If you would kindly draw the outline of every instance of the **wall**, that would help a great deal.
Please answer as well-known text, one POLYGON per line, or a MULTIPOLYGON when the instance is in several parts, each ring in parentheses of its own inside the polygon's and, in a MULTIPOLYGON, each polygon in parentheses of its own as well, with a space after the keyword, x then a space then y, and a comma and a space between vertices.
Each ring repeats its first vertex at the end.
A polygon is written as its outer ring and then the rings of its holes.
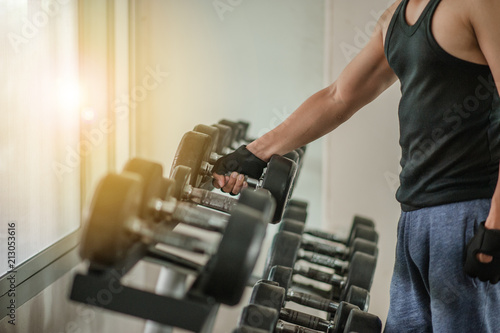
MULTIPOLYGON (((208 1, 186 0, 181 1, 152 0, 135 2, 136 46, 136 86, 140 86, 142 78, 153 69, 162 75, 162 82, 147 92, 147 97, 137 105, 137 155, 158 161, 164 165, 165 173, 168 174, 177 146, 183 134, 199 123, 211 124, 222 118, 247 120, 251 122, 250 136, 258 136, 277 125, 299 106, 310 95, 323 87, 324 71, 324 0, 311 1, 297 0, 208 1)), ((321 221, 321 189, 324 182, 321 178, 322 158, 322 144, 319 140, 308 147, 305 164, 294 197, 310 200, 309 224, 319 226, 321 221)), ((230 308, 221 306, 214 332, 226 332, 236 325, 241 307, 230 308)), ((271 240, 268 236, 256 272, 261 274, 264 258, 271 240)), ((271 227, 268 234, 272 236, 276 227, 271 227)), ((247 294, 242 303, 249 301, 247 294)))
MULTIPOLYGON (((157 160, 164 164, 167 174, 181 136, 199 123, 211 124, 222 118, 245 119, 251 121, 250 136, 257 136, 277 125, 307 97, 322 87, 323 75, 323 1, 282 0, 278 1, 232 1, 240 4, 225 12, 218 12, 212 1, 152 1, 136 2, 136 15, 137 85, 145 74, 153 68, 164 75, 164 80, 156 87, 148 91, 146 100, 138 105, 138 155, 157 160)), ((312 202, 313 220, 320 221, 320 172, 321 164, 320 143, 314 143, 308 152, 305 172, 297 191, 312 202)))
MULTIPOLYGON (((389 287, 394 261, 396 230, 400 209, 394 197, 398 184, 400 150, 398 144, 397 104, 400 94, 397 82, 375 101, 361 110, 348 121, 328 136, 325 141, 325 163, 324 172, 327 185, 324 189, 324 227, 333 230, 341 230, 347 233, 347 228, 354 214, 360 214, 374 219, 379 233, 379 258, 371 294, 370 311, 380 316, 384 322, 387 314, 389 302, 389 287)), ((332 82, 345 66, 367 41, 375 24, 383 10, 391 4, 384 0, 376 0, 368 2, 361 0, 333 0, 328 3, 330 7, 327 28, 329 35, 329 77, 332 82)))

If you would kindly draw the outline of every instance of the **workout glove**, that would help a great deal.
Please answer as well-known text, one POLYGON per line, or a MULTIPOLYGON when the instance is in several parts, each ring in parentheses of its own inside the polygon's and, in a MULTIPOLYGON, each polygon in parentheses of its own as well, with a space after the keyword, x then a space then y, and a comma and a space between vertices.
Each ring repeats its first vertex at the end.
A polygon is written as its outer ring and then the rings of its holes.
POLYGON ((485 229, 484 222, 479 225, 478 230, 472 239, 468 243, 465 263, 464 267, 465 273, 474 278, 476 277, 483 281, 489 281, 494 284, 500 280, 500 230, 495 230, 485 229), (482 253, 493 256, 493 260, 489 263, 481 263, 477 258, 477 253, 482 253))
POLYGON ((213 172, 222 175, 235 171, 241 174, 247 175, 252 178, 258 179, 262 174, 264 169, 267 165, 267 163, 257 157, 248 150, 244 144, 232 153, 225 156, 217 160, 213 168, 213 172))

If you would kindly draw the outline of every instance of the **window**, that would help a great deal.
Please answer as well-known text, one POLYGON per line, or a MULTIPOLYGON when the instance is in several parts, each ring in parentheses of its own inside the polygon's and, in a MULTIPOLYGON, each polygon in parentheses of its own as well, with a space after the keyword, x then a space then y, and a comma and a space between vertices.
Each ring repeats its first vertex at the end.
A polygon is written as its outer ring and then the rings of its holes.
POLYGON ((69 0, 34 1, 30 0, 17 1, 0 1, 0 24, 2 52, 0 92, 0 209, 0 277, 9 270, 7 248, 8 224, 15 224, 15 242, 16 266, 43 250, 80 227, 80 153, 80 125, 78 37, 78 2, 69 0))

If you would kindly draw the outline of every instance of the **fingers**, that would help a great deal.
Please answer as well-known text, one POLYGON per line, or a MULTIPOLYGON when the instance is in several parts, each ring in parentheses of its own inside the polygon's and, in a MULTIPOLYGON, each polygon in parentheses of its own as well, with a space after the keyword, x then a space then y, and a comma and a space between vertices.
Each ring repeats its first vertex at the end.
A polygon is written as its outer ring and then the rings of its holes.
POLYGON ((233 195, 239 194, 242 189, 248 187, 248 183, 245 180, 244 175, 234 172, 229 176, 225 175, 213 174, 214 181, 213 182, 214 187, 220 189, 224 192, 235 194, 233 195))
POLYGON ((232 191, 237 181, 238 173, 236 172, 232 172, 230 176, 225 185, 225 186, 222 187, 222 190, 227 193, 232 193, 232 191))
POLYGON ((243 188, 244 182, 244 175, 240 174, 237 177, 236 182, 231 192, 231 193, 236 195, 236 194, 240 193, 241 189, 243 188))
POLYGON ((214 173, 213 176, 214 180, 212 183, 215 188, 219 189, 225 186, 226 182, 226 177, 225 175, 221 175, 214 173))
POLYGON ((481 263, 486 264, 490 263, 493 259, 493 257, 491 256, 480 253, 478 253, 477 256, 477 258, 481 263))
POLYGON ((223 192, 230 193, 235 195, 239 193, 241 190, 244 184, 244 176, 240 175, 236 172, 232 172, 230 176, 226 176, 226 182, 224 186, 221 189, 223 192))

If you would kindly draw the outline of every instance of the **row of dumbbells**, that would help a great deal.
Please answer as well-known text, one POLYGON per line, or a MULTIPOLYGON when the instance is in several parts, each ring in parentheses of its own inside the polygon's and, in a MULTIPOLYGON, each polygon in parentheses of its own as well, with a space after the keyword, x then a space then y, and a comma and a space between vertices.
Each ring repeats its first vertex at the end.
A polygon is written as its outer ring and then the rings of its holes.
POLYGON ((305 227, 307 212, 305 207, 299 204, 289 206, 270 247, 265 265, 263 279, 255 284, 250 300, 250 304, 243 309, 236 332, 258 333, 267 332, 358 332, 377 333, 381 331, 381 323, 378 317, 367 312, 370 298, 369 292, 375 270, 378 251, 377 247, 378 235, 371 220, 355 216, 348 238, 344 238, 318 230, 312 230, 305 227), (286 302, 292 302, 327 313, 326 318, 317 317, 285 307, 286 302), (323 285, 328 285, 330 289, 318 288, 318 282, 323 285), (304 280, 314 281, 304 284, 304 280))
POLYGON ((253 188, 243 190, 238 198, 211 191, 211 167, 220 154, 227 154, 246 138, 243 124, 222 121, 214 126, 199 125, 184 135, 178 147, 169 176, 164 178, 162 164, 137 158, 129 160, 121 173, 109 173, 100 182, 94 194, 86 220, 80 252, 82 257, 90 261, 92 270, 106 269, 124 265, 133 253, 141 252, 149 261, 195 276, 192 289, 194 294, 213 298, 216 302, 231 305, 239 303, 259 255, 268 224, 280 221, 289 200, 303 151, 291 154, 295 160, 275 155, 268 164, 262 178, 253 181, 253 188), (179 223, 220 234, 220 241, 214 243, 188 233, 175 230, 179 223), (161 244, 206 256, 205 263, 201 264, 177 253, 156 245, 161 244))

